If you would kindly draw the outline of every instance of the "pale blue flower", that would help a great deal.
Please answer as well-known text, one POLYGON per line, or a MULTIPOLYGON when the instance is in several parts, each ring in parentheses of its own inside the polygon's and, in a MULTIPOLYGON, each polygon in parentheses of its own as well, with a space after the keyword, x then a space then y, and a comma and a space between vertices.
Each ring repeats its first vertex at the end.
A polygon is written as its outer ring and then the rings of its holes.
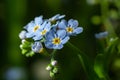
POLYGON ((104 38, 108 36, 108 32, 104 31, 106 32, 102 32, 95 34, 95 38, 100 39, 104 38))
POLYGON ((66 31, 64 30, 57 30, 57 32, 51 31, 46 34, 46 37, 45 46, 50 49, 59 49, 63 48, 63 44, 64 44, 69 40, 69 36, 66 35, 66 31))
POLYGON ((26 36, 28 38, 30 38, 34 36, 36 31, 41 28, 42 22, 43 24, 43 18, 42 20, 43 16, 39 16, 41 17, 36 17, 33 22, 32 20, 29 24, 28 22, 28 25, 24 27, 27 31, 26 36))
POLYGON ((42 24, 44 25, 41 25, 41 28, 35 33, 35 37, 32 38, 35 40, 41 40, 46 34, 46 33, 50 31, 51 27, 51 23, 46 21, 42 24))
POLYGON ((65 15, 62 15, 58 14, 49 19, 51 21, 55 21, 61 19, 65 17, 65 15))
POLYGON ((68 35, 72 35, 81 34, 79 33, 83 32, 83 28, 82 27, 78 27, 78 21, 76 20, 71 19, 67 22, 66 20, 62 20, 58 25, 58 29, 62 29, 66 30, 66 31, 68 35))
POLYGON ((35 42, 32 46, 32 51, 36 53, 41 53, 43 51, 43 47, 41 42, 35 42))

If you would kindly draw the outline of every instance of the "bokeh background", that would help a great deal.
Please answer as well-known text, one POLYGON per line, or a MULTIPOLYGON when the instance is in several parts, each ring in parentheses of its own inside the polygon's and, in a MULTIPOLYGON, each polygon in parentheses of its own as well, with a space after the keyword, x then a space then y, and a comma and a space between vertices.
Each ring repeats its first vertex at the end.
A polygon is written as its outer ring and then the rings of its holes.
MULTIPOLYGON (((84 32, 77 36, 70 39, 70 42, 74 44, 76 46, 82 51, 89 56, 91 60, 94 60, 97 53, 96 52, 97 45, 96 42, 96 38, 94 37, 95 33, 102 32, 100 31, 105 31, 105 27, 102 25, 101 20, 99 16, 101 15, 101 7, 100 5, 102 1, 106 1, 109 5, 109 17, 112 21, 115 26, 114 28, 119 37, 120 28, 119 24, 120 20, 119 21, 120 15, 120 1, 118 0, 0 0, 0 80, 51 80, 49 76, 49 72, 45 70, 46 66, 50 62, 50 58, 44 56, 40 54, 37 54, 32 57, 26 57, 23 55, 21 53, 19 46, 21 42, 18 36, 18 35, 22 29, 25 25, 36 17, 42 15, 45 17, 43 18, 49 18, 59 13, 60 14, 64 14, 66 15, 65 19, 72 19, 70 18, 77 19, 79 22, 79 26, 81 26, 84 28, 84 32)), ((57 75, 58 79, 56 80, 87 80, 86 77, 85 73, 82 68, 80 63, 79 62, 78 58, 74 52, 66 46, 63 49, 58 51, 56 55, 56 59, 57 59, 59 63, 60 73, 57 75)), ((120 65, 119 66, 117 70, 116 67, 114 67, 110 66, 109 74, 112 80, 120 80, 120 70, 120 65)), ((119 60, 117 64, 120 64, 120 63, 120 59, 118 56, 113 59, 117 59, 119 60)))

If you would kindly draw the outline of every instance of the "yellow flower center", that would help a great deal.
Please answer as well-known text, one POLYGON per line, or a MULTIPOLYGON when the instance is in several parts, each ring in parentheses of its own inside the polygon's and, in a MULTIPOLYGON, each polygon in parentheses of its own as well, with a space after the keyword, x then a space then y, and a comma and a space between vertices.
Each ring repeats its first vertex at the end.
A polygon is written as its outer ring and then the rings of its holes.
POLYGON ((60 38, 54 38, 52 41, 52 43, 56 45, 60 44, 61 41, 60 38))
POLYGON ((40 33, 43 35, 45 35, 47 31, 45 30, 44 30, 40 33))
POLYGON ((67 26, 66 31, 70 33, 73 32, 73 28, 72 27, 68 27, 67 26))
POLYGON ((39 26, 35 26, 33 30, 35 33, 39 28, 39 26))

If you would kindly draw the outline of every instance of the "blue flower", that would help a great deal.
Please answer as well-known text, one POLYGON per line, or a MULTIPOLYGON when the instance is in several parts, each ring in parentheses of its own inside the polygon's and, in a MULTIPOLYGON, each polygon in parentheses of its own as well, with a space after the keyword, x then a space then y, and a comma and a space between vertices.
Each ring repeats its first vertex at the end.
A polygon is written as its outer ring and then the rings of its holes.
POLYGON ((95 36, 97 39, 101 39, 107 37, 108 36, 108 32, 104 31, 106 32, 101 32, 97 34, 95 34, 95 36))
POLYGON ((35 42, 32 46, 32 51, 36 53, 40 53, 44 50, 43 49, 42 43, 38 42, 35 42))
POLYGON ((41 28, 35 33, 35 37, 32 38, 35 40, 41 40, 46 34, 46 33, 50 31, 51 27, 51 23, 46 21, 42 24, 44 25, 41 25, 41 28))
POLYGON ((75 35, 80 33, 83 32, 83 28, 82 27, 78 27, 78 21, 76 20, 71 19, 67 22, 66 20, 62 20, 58 25, 58 29, 62 29, 66 30, 67 34, 70 35, 75 35))
POLYGON ((62 15, 58 14, 49 19, 51 21, 55 21, 61 19, 65 17, 65 15, 62 15))
POLYGON ((66 36, 66 31, 64 30, 59 30, 56 32, 54 32, 53 30, 49 32, 46 34, 46 37, 45 46, 50 49, 59 49, 63 48, 63 44, 64 44, 69 40, 69 36, 66 36))
POLYGON ((39 16, 41 17, 36 17, 33 22, 32 20, 29 24, 28 22, 28 25, 24 27, 27 31, 26 36, 28 38, 30 38, 34 36, 36 31, 41 28, 42 22, 43 24, 43 18, 42 20, 43 16, 39 16))

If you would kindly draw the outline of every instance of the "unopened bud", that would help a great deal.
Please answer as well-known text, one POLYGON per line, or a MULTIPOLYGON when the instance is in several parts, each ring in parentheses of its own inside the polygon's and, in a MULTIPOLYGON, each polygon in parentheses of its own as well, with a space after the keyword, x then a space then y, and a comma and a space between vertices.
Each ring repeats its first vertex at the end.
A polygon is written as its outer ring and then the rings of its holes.
POLYGON ((22 41, 22 44, 25 43, 26 40, 24 38, 22 41))
POLYGON ((58 68, 55 67, 53 70, 53 73, 57 73, 58 72, 58 68))
POLYGON ((23 49, 23 45, 21 43, 20 48, 21 49, 23 49))
POLYGON ((25 39, 26 37, 26 31, 24 30, 20 32, 19 37, 21 39, 25 39))
POLYGON ((52 68, 50 65, 46 67, 46 70, 50 71, 52 68))
POLYGON ((57 63, 56 59, 55 61, 54 59, 51 63, 52 66, 55 66, 57 63))

